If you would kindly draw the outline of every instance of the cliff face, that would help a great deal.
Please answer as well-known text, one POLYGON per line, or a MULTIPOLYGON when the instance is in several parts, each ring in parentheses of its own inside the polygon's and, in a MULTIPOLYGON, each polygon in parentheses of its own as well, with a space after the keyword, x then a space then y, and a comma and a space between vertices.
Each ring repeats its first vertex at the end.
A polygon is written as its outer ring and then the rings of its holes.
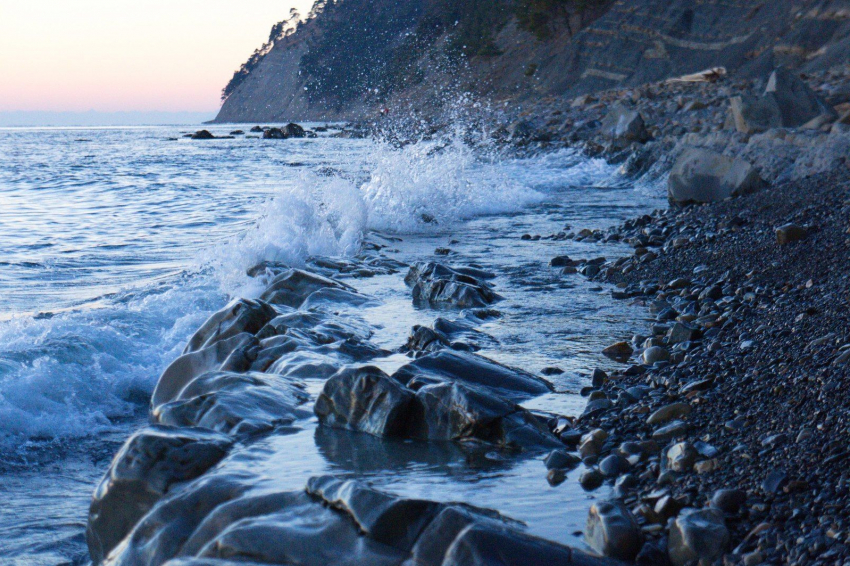
POLYGON ((544 33, 517 19, 518 10, 511 0, 473 0, 460 9, 443 0, 339 0, 316 10, 315 16, 300 25, 294 33, 279 40, 225 100, 217 122, 352 119, 370 118, 386 107, 391 111, 414 110, 433 115, 466 91, 492 103, 526 103, 549 97, 569 97, 606 89, 634 86, 719 66, 738 76, 762 75, 779 63, 809 72, 845 62, 850 48, 850 0, 627 0, 591 2, 592 7, 580 9, 568 0, 561 0, 562 9, 548 14, 544 33))

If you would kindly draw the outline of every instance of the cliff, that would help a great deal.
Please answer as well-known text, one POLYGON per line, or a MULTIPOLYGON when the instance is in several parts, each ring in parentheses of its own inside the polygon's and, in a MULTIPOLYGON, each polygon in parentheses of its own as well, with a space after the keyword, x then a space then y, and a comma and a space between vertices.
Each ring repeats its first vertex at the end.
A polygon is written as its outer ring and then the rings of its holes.
POLYGON ((635 86, 722 65, 734 76, 759 77, 779 64, 811 73, 845 61, 850 41, 850 0, 773 0, 617 0, 476 0, 457 6, 445 0, 341 0, 325 4, 318 2, 309 18, 288 34, 277 38, 230 89, 216 122, 352 119, 370 118, 383 109, 406 115, 411 110, 433 115, 465 93, 472 93, 476 99, 514 107, 553 97, 571 97, 596 91, 635 86))

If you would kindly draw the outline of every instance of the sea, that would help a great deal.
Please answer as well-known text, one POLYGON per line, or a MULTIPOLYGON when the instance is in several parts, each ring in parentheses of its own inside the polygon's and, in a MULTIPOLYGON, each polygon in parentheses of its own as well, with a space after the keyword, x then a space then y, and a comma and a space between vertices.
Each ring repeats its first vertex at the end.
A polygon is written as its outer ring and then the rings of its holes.
MULTIPOLYGON (((261 291, 245 272, 264 260, 299 266, 313 258, 354 256, 367 241, 391 242, 394 258, 405 264, 437 260, 457 265, 476 264, 494 273, 501 317, 482 323, 480 330, 490 336, 480 354, 535 373, 552 366, 564 371, 549 378, 557 392, 531 402, 529 408, 578 416, 587 402, 579 393, 594 368, 613 365, 599 354, 604 347, 645 328, 645 309, 610 297, 610 288, 547 266, 551 257, 613 258, 629 254, 628 245, 548 238, 553 234, 603 228, 665 206, 659 181, 626 179, 615 166, 562 147, 518 154, 483 142, 469 145, 469 131, 407 144, 335 136, 336 124, 315 138, 272 140, 238 134, 233 139, 193 140, 183 137, 201 126, 77 128, 0 128, 0 564, 29 565, 88 564, 85 530, 91 493, 128 434, 146 424, 150 395, 162 370, 179 355, 195 328, 234 297, 256 297, 261 291), (448 256, 434 256, 438 247, 452 250, 448 256)), ((402 453, 388 462, 374 460, 346 471, 389 491, 491 507, 520 522, 533 534, 578 547, 587 508, 595 495, 582 492, 572 475, 562 486, 549 486, 543 461, 536 457, 492 469, 462 470, 462 462, 406 460, 402 453)), ((391 351, 403 346, 413 325, 452 315, 415 306, 401 273, 345 281, 377 301, 358 315, 376 330, 374 341, 391 351)), ((314 422, 286 440, 284 465, 306 476, 339 468, 314 422)), ((205 126, 219 137, 252 125, 205 126)))

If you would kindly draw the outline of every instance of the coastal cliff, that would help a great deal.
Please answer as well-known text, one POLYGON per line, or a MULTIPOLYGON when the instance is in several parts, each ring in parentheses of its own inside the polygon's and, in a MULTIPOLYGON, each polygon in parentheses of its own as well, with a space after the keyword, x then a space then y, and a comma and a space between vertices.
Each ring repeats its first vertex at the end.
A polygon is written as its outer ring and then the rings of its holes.
POLYGON ((716 67, 724 67, 733 76, 748 78, 762 76, 780 64, 804 72, 819 72, 845 60, 850 40, 850 3, 845 0, 761 2, 757 0, 706 1, 700 2, 653 0, 584 1, 479 0, 455 6, 441 0, 390 2, 383 0, 346 0, 333 3, 318 2, 309 16, 298 24, 276 26, 269 42, 236 75, 227 88, 217 122, 302 120, 369 119, 383 112, 406 116, 411 110, 426 116, 441 114, 444 105, 455 106, 461 94, 472 94, 475 99, 514 108, 557 97, 569 98, 603 90, 631 87, 716 67))

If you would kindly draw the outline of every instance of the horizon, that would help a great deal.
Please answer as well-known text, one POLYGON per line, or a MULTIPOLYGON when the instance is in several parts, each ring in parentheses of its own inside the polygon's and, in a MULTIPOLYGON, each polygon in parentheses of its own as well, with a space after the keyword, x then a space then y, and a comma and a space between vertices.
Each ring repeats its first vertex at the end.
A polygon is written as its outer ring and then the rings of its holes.
POLYGON ((15 55, 0 57, 0 116, 14 114, 157 113, 217 115, 221 102, 221 91, 241 64, 266 41, 273 25, 289 17, 291 7, 297 9, 303 18, 312 6, 312 0, 257 0, 246 6, 223 0, 137 1, 80 0, 70 3, 53 0, 34 0, 26 4, 12 0, 0 0, 0 53, 15 55))

